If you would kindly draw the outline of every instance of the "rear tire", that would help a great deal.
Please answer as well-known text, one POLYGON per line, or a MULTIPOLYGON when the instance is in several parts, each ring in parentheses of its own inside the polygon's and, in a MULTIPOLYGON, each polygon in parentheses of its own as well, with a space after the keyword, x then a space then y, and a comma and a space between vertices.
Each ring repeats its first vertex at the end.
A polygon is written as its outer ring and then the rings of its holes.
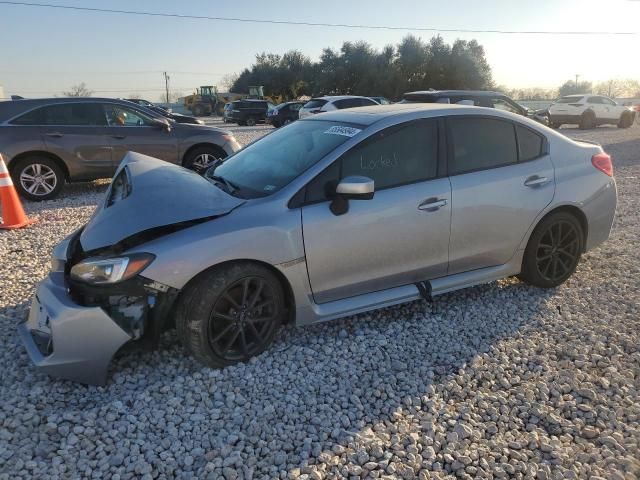
POLYGON ((195 148, 188 152, 183 161, 183 166, 188 169, 195 171, 202 174, 212 163, 219 159, 223 159, 227 157, 227 153, 220 147, 214 146, 203 146, 195 148))
POLYGON ((239 263, 214 269, 202 273, 186 287, 178 303, 176 313, 176 326, 178 335, 185 348, 197 359, 211 368, 220 368, 246 361, 267 349, 273 341, 279 327, 285 318, 285 302, 283 289, 277 277, 267 267, 250 263, 239 263))
POLYGON ((580 121, 579 128, 584 130, 588 129, 592 129, 597 126, 596 121, 596 117, 593 111, 587 111, 582 114, 580 121))
POLYGON ((522 268, 519 278, 526 283, 541 288, 551 288, 556 287, 566 281, 574 272, 579 262, 584 246, 584 234, 580 223, 573 214, 565 212, 557 212, 546 217, 536 226, 530 238, 524 253, 522 268))
POLYGON ((560 128, 562 124, 561 123, 557 123, 553 122, 549 124, 550 128, 555 129, 557 129, 556 130, 560 128))
POLYGON ((58 196, 63 187, 65 180, 65 176, 63 171, 59 164, 51 159, 46 157, 34 155, 20 160, 11 169, 11 175, 17 191, 23 198, 34 201, 41 201, 53 199, 58 196))
POLYGON ((256 125, 256 121, 255 118, 251 117, 250 117, 245 121, 246 125, 252 127, 256 125))

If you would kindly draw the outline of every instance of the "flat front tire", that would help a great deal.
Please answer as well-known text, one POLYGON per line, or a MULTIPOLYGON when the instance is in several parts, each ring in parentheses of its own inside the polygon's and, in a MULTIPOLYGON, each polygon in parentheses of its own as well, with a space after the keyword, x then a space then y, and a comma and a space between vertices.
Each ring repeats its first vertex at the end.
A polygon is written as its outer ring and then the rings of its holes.
POLYGON ((584 246, 584 234, 580 223, 575 216, 567 212, 557 212, 546 217, 536 226, 530 238, 524 253, 522 268, 519 278, 529 284, 543 288, 551 288, 559 286, 571 276, 579 263, 584 246))
POLYGON ((212 368, 220 368, 246 361, 267 349, 273 341, 279 327, 284 321, 286 309, 283 289, 277 277, 266 266, 250 263, 239 263, 212 269, 202 273, 185 288, 178 303, 176 314, 176 324, 178 335, 186 349, 198 360, 212 368))

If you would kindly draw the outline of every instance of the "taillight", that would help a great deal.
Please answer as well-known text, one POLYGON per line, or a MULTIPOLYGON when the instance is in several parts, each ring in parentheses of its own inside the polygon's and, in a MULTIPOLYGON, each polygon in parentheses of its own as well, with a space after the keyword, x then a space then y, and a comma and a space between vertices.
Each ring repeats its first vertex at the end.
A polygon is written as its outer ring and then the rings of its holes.
POLYGON ((572 103, 568 104, 568 105, 576 107, 580 107, 584 105, 583 104, 577 103, 572 103))
POLYGON ((609 176, 613 178, 613 166, 611 158, 609 154, 603 152, 593 156, 591 161, 594 167, 609 176))

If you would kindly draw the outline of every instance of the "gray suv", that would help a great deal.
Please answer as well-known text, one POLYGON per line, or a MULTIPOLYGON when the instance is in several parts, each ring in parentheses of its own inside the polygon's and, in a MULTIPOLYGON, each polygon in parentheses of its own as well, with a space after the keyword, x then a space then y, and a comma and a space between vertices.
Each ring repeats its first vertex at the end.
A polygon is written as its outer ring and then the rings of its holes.
POLYGON ((113 176, 120 162, 128 151, 135 151, 195 170, 202 170, 216 159, 228 156, 241 148, 232 135, 222 130, 201 125, 179 124, 162 117, 150 110, 124 101, 102 98, 51 98, 0 102, 0 150, 8 161, 8 166, 19 193, 29 200, 48 200, 58 195, 65 182, 94 180, 113 176))

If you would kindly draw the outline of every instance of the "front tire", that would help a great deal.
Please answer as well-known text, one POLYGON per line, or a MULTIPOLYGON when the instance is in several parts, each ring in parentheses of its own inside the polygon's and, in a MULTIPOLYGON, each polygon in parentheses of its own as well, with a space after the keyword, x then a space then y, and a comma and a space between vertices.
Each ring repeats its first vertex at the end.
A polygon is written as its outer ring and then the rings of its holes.
POLYGON ((30 156, 19 161, 11 170, 13 182, 18 192, 23 198, 34 201, 41 201, 53 199, 58 196, 63 187, 65 180, 65 176, 61 167, 54 161, 49 158, 40 156, 30 156))
POLYGON ((201 146, 193 149, 187 153, 183 162, 183 166, 188 169, 193 170, 199 173, 202 173, 217 160, 225 159, 227 156, 226 152, 221 147, 211 146, 201 146))
POLYGON ((193 114, 196 116, 204 116, 205 111, 203 106, 199 105, 195 105, 193 108, 193 114))
POLYGON ((591 111, 587 111, 582 114, 579 125, 579 128, 584 130, 588 129, 592 129, 596 127, 597 123, 595 114, 591 111))
POLYGON ((250 263, 239 263, 206 271, 189 284, 179 300, 176 313, 176 324, 178 335, 186 349, 198 360, 212 368, 220 368, 249 360, 269 347, 285 317, 285 302, 283 289, 277 277, 267 267, 250 263))
POLYGON ((543 288, 551 288, 556 287, 566 281, 574 272, 579 262, 584 246, 584 234, 580 223, 573 214, 565 212, 558 212, 550 215, 542 220, 535 228, 530 238, 524 253, 522 269, 519 278, 528 284, 543 288))
POLYGON ((247 126, 252 127, 256 125, 256 121, 255 118, 251 117, 247 118, 246 122, 245 122, 247 126))

